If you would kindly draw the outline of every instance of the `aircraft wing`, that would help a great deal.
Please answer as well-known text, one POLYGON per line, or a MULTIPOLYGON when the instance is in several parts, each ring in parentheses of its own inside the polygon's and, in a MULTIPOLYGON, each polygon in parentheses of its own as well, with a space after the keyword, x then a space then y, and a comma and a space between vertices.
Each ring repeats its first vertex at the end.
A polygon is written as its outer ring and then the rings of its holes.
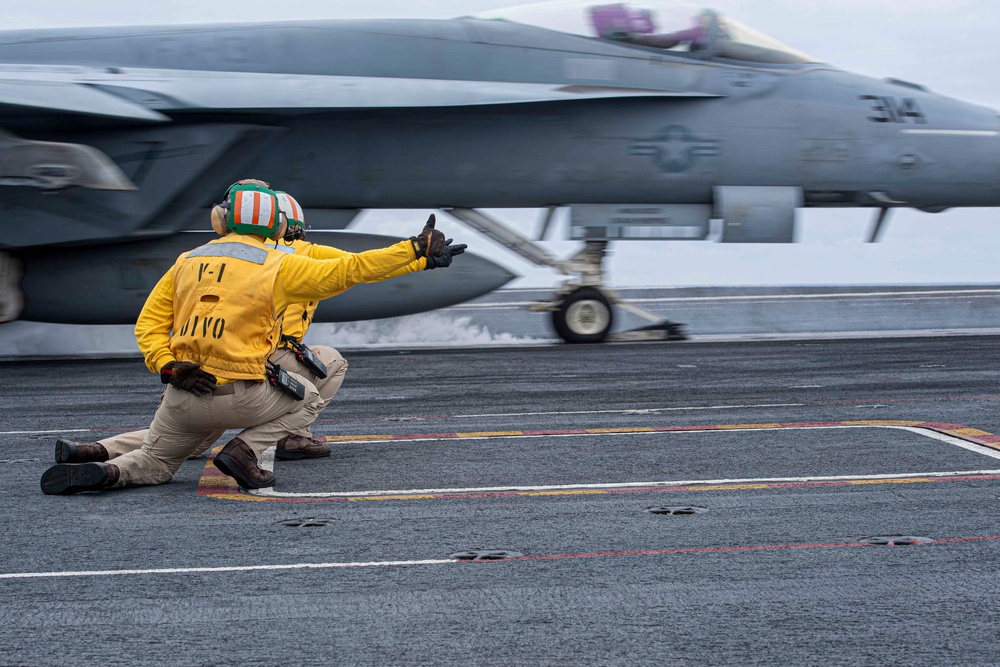
MULTIPOLYGON (((206 111, 238 114, 227 121, 238 124, 240 112, 282 115, 302 111, 460 107, 631 98, 712 98, 721 96, 703 92, 605 85, 302 74, 74 66, 0 65, 0 128, 8 116, 57 114, 58 118, 49 125, 68 130, 79 125, 83 116, 112 123, 127 123, 119 132, 173 126, 171 115, 206 111)), ((0 130, 0 185, 27 185, 49 191, 75 186, 100 190, 136 190, 138 184, 100 149, 91 145, 25 140, 0 130)), ((165 144, 166 134, 145 140, 147 145, 165 144)), ((223 143, 214 138, 203 147, 223 143)))
POLYGON ((714 95, 679 91, 600 86, 410 78, 270 74, 255 73, 163 71, 125 74, 125 81, 95 85, 105 91, 130 96, 139 93, 148 98, 160 98, 151 105, 160 112, 209 109, 213 110, 389 108, 468 106, 548 102, 631 97, 718 97, 714 95), (269 91, 264 97, 259 93, 262 89, 269 91))
POLYGON ((33 70, 0 74, 0 105, 69 112, 149 122, 169 121, 168 113, 207 110, 255 110, 450 107, 630 98, 695 98, 720 97, 714 94, 676 90, 550 83, 357 76, 251 73, 192 70, 111 69, 112 71, 69 68, 68 72, 33 70))
POLYGON ((34 80, 22 78, 4 78, 0 75, 0 105, 15 107, 26 107, 34 110, 68 112, 115 118, 144 121, 168 121, 168 117, 144 105, 81 83, 70 81, 46 80, 34 80))

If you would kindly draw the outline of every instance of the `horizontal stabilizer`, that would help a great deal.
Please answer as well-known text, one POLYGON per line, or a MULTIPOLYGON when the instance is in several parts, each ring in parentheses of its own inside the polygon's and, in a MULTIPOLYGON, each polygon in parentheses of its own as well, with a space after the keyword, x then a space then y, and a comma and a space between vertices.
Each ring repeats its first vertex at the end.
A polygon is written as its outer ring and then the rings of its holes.
POLYGON ((0 78, 0 105, 23 107, 42 110, 78 113, 98 116, 145 121, 165 121, 169 118, 145 106, 91 87, 87 85, 70 81, 40 80, 32 80, 16 78, 0 78))

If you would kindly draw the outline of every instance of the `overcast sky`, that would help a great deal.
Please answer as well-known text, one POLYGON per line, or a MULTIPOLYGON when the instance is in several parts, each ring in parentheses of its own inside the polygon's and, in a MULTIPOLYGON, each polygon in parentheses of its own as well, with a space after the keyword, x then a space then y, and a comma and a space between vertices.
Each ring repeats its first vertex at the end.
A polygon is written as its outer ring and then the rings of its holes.
MULTIPOLYGON (((631 242, 618 244, 609 263, 609 280, 615 285, 754 285, 1000 283, 1000 267, 994 248, 1000 240, 1000 211, 993 209, 955 210, 936 215, 907 210, 894 214, 880 244, 863 244, 872 214, 865 210, 806 211, 800 215, 799 243, 787 246, 731 245, 708 243, 631 242)), ((919 83, 939 93, 1000 109, 1000 77, 996 33, 1000 23, 1000 1, 986 0, 718 0, 708 5, 819 59, 842 68, 880 78, 893 77, 919 83)), ((36 0, 3 7, 3 25, 8 29, 83 26, 385 17, 448 18, 516 4, 483 0, 370 0, 363 2, 300 0, 207 0, 171 2, 36 0)), ((524 277, 511 286, 549 286, 559 282, 553 271, 534 269, 454 222, 448 233, 471 244, 471 251, 495 258, 524 277)), ((364 214, 356 226, 360 231, 410 235, 413 221, 423 220, 424 212, 381 211, 364 214)), ((536 211, 495 212, 525 231, 535 228, 536 211)), ((569 255, 575 244, 555 240, 548 245, 556 254, 569 255)))

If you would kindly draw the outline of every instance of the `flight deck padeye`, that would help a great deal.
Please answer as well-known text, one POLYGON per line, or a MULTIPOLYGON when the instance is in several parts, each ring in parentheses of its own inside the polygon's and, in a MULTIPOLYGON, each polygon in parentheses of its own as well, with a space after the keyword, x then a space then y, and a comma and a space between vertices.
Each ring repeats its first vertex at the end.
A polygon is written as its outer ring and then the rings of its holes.
POLYGON ((591 241, 624 240, 702 240, 708 237, 712 209, 710 205, 688 204, 654 205, 644 204, 599 204, 595 205, 571 205, 571 238, 575 240, 591 241))

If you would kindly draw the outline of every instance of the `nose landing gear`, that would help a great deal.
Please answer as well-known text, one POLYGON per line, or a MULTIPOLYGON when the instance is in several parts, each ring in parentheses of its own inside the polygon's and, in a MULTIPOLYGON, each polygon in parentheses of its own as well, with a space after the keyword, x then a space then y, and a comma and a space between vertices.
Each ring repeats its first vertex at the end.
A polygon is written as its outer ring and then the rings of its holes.
MULTIPOLYGON (((588 240, 577 254, 565 260, 558 260, 535 242, 521 235, 476 209, 453 208, 444 210, 459 220, 536 265, 551 267, 568 276, 577 277, 562 285, 551 300, 537 301, 528 308, 535 312, 551 312, 552 324, 557 334, 568 343, 628 342, 675 340, 686 340, 682 324, 667 321, 654 314, 619 297, 611 290, 603 286, 603 260, 606 254, 607 240, 588 240), (613 305, 654 323, 649 326, 626 332, 610 333, 614 323, 613 305)), ((551 220, 553 210, 549 209, 543 224, 541 237, 551 220)))

